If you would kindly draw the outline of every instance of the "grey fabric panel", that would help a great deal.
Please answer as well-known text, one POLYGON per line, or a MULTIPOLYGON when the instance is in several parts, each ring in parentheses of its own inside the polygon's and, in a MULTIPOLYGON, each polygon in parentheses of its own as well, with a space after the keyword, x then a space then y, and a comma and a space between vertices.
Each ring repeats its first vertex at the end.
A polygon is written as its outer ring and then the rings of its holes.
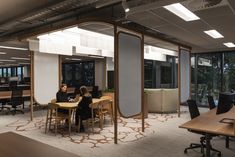
POLYGON ((119 33, 119 43, 118 47, 119 51, 118 53, 119 65, 119 107, 121 114, 125 117, 129 117, 141 113, 141 59, 141 39, 135 36, 123 33, 119 33))
POLYGON ((181 83, 181 99, 180 101, 181 103, 186 102, 190 95, 190 67, 189 63, 190 65, 190 53, 188 51, 182 50, 181 49, 180 60, 180 75, 181 81, 180 79, 181 83))

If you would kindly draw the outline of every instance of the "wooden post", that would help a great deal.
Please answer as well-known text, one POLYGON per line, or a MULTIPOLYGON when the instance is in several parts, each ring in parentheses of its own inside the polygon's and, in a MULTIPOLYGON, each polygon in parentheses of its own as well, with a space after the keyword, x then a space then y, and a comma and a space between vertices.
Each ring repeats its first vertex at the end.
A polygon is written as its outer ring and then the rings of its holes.
POLYGON ((117 30, 117 26, 115 23, 114 28, 114 67, 115 79, 114 83, 115 81, 114 88, 114 96, 115 100, 113 101, 115 101, 114 106, 114 143, 117 144, 117 140, 118 136, 117 132, 118 132, 117 114, 118 97, 118 85, 119 87, 118 78, 118 47, 117 30))
POLYGON ((59 80, 58 78, 59 82, 59 89, 62 83, 62 56, 60 55, 58 56, 59 60, 58 67, 59 69, 59 73, 58 71, 59 74, 59 78, 58 76, 59 80))
POLYGON ((144 116, 145 112, 144 97, 144 35, 142 32, 141 49, 141 100, 142 116, 142 132, 146 131, 145 130, 145 125, 144 127, 145 121, 145 114, 144 116))
POLYGON ((181 96, 181 68, 180 70, 181 66, 181 63, 180 65, 181 59, 181 50, 179 45, 178 47, 178 108, 177 106, 178 110, 177 108, 178 112, 178 117, 180 117, 180 110, 181 96))
POLYGON ((33 112, 34 96, 34 52, 32 51, 30 51, 30 118, 32 122, 33 120, 33 112))

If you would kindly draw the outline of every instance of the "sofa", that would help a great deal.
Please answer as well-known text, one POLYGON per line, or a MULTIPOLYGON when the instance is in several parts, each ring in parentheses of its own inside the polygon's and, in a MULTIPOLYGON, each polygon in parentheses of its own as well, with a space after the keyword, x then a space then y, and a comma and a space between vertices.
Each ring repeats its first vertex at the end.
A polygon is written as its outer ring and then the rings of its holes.
POLYGON ((165 113, 176 112, 177 110, 177 106, 179 102, 178 99, 179 99, 178 94, 178 88, 168 89, 160 88, 162 89, 146 89, 144 90, 146 95, 147 99, 148 112, 159 113, 165 113))

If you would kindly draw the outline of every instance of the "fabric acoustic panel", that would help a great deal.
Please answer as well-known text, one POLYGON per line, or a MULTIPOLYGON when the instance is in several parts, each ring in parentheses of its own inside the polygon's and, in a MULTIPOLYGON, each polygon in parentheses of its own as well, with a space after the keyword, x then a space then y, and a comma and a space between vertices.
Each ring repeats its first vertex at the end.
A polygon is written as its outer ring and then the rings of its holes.
POLYGON ((181 88, 181 98, 180 102, 183 103, 184 103, 189 99, 190 93, 190 52, 181 49, 180 52, 180 78, 181 84, 180 82, 181 88))
POLYGON ((121 116, 128 118, 137 115, 141 113, 141 99, 142 101, 141 92, 141 80, 142 76, 141 69, 141 58, 142 60, 141 51, 141 40, 139 37, 129 34, 123 32, 119 32, 118 35, 118 80, 119 84, 118 89, 118 102, 119 100, 118 106, 121 116))
POLYGON ((34 97, 37 102, 38 103, 43 105, 44 104, 48 104, 51 100, 52 99, 56 98, 56 92, 58 91, 59 87, 59 68, 58 63, 59 65, 59 59, 58 55, 53 54, 49 54, 37 52, 35 52, 34 55, 34 97))

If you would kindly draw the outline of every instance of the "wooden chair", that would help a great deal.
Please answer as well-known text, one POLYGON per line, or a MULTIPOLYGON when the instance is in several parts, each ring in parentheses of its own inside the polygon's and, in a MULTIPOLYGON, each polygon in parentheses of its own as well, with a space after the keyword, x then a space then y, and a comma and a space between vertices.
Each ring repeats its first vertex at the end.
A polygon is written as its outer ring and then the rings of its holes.
POLYGON ((110 117, 111 119, 111 124, 113 124, 113 104, 111 99, 105 99, 101 101, 100 100, 99 107, 99 111, 100 109, 99 113, 101 114, 100 116, 102 119, 102 127, 100 128, 103 128, 103 122, 105 121, 105 117, 107 113, 110 117))
POLYGON ((70 117, 66 114, 60 113, 58 111, 59 106, 56 103, 56 99, 52 99, 50 103, 48 103, 48 107, 46 121, 45 129, 45 133, 47 133, 48 120, 49 122, 49 131, 51 128, 52 121, 54 121, 55 136, 57 134, 57 130, 58 124, 65 120, 69 118, 70 117))
MULTIPOLYGON (((100 128, 102 127, 101 116, 100 111, 99 107, 100 109, 99 103, 92 103, 88 106, 91 108, 91 117, 81 121, 79 121, 78 126, 77 130, 78 129, 79 131, 81 126, 80 122, 85 121, 86 123, 87 129, 91 123, 92 130, 92 133, 94 133, 94 125, 96 122, 100 122, 99 124, 100 128)), ((79 118, 80 120, 80 117, 79 118)))

